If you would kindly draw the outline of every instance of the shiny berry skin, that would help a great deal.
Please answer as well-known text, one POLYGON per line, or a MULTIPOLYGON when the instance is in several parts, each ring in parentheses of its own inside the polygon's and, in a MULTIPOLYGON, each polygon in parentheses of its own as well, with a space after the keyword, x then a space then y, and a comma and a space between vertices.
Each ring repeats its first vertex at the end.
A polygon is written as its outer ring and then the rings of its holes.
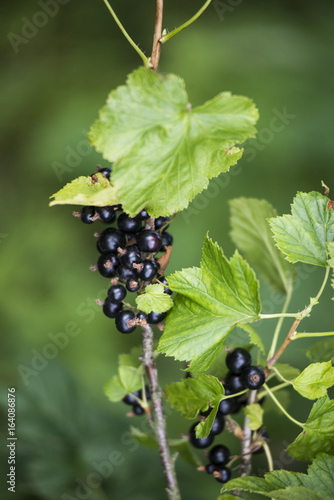
POLYGON ((245 387, 251 390, 256 390, 260 388, 265 382, 265 374, 262 369, 256 366, 250 366, 250 367, 244 370, 241 375, 243 383, 244 383, 245 387))
POLYGON ((196 448, 200 449, 204 449, 208 447, 212 444, 214 439, 214 436, 211 432, 207 437, 201 438, 196 438, 196 434, 195 429, 199 422, 195 422, 192 426, 189 431, 189 440, 192 445, 196 448))
POLYGON ((142 262, 143 266, 141 271, 139 271, 138 275, 142 280, 146 281, 150 281, 154 279, 158 272, 158 267, 155 261, 151 260, 143 260, 142 262))
POLYGON ((227 483, 231 478, 231 472, 229 468, 224 466, 220 467, 217 469, 216 467, 216 472, 214 475, 215 478, 218 482, 223 483, 227 483))
POLYGON ((218 410, 218 412, 224 415, 232 414, 235 410, 237 405, 236 403, 236 399, 234 398, 229 398, 221 401, 218 410))
POLYGON ((244 383, 241 377, 241 375, 237 375, 230 372, 226 375, 225 382, 226 387, 230 390, 232 394, 237 393, 242 391, 246 388, 244 383))
POLYGON ((124 310, 117 314, 115 321, 116 328, 123 334, 127 334, 131 333, 136 329, 136 325, 130 326, 126 323, 135 319, 135 315, 133 311, 129 310, 124 310))
POLYGON ((224 445, 216 445, 210 450, 209 455, 209 459, 211 463, 217 466, 220 466, 225 465, 229 462, 230 458, 230 450, 224 445))
POLYGON ((140 232, 137 238, 137 245, 140 250, 145 253, 157 253, 160 249, 162 245, 162 239, 160 235, 156 232, 151 230, 145 230, 140 232))
POLYGON ((215 471, 215 466, 212 464, 210 463, 205 466, 205 472, 210 475, 215 471))
POLYGON ((166 316, 166 313, 160 313, 152 312, 148 314, 147 319, 147 323, 152 324, 157 324, 164 320, 166 316))
POLYGON ((116 253, 118 248, 124 248, 126 243, 125 236, 118 230, 114 228, 106 228, 101 234, 99 238, 99 247, 103 253, 116 253))
POLYGON ((106 299, 103 306, 103 312, 107 317, 111 318, 115 318, 117 314, 123 310, 123 303, 120 302, 116 303, 112 302, 108 299, 106 299))
POLYGON ((126 253, 120 257, 120 262, 123 267, 126 267, 130 269, 133 269, 133 264, 136 263, 138 264, 142 262, 141 252, 139 250, 136 245, 132 245, 127 247, 126 247, 125 251, 126 253))
POLYGON ((136 233, 140 231, 142 227, 142 223, 140 220, 133 218, 129 217, 127 214, 123 213, 118 217, 118 227, 120 231, 126 234, 132 234, 136 233))
POLYGON ((138 404, 138 401, 134 396, 141 399, 141 390, 138 390, 123 397, 122 401, 126 404, 133 406, 133 405, 138 404))
POLYGON ((95 221, 91 219, 93 218, 95 214, 95 207, 87 206, 86 206, 82 208, 80 212, 80 218, 83 223, 87 224, 91 224, 95 221))
POLYGON ((162 236, 162 250, 166 250, 165 246, 172 246, 173 244, 173 237, 171 233, 167 232, 163 232, 161 236, 162 236))
POLYGON ((98 270, 101 275, 106 278, 112 278, 116 276, 116 272, 119 265, 119 261, 117 255, 113 253, 109 253, 111 254, 103 254, 98 258, 97 265, 98 270))
POLYGON ((142 211, 138 213, 135 217, 135 219, 142 221, 146 220, 150 217, 146 210, 144 208, 142 211))
POLYGON ((117 285, 112 285, 108 290, 108 299, 115 303, 120 302, 125 299, 126 295, 127 295, 127 291, 125 287, 119 284, 115 284, 117 285))
POLYGON ((109 168, 102 168, 97 172, 100 173, 105 176, 108 180, 110 177, 110 175, 112 170, 109 168))
POLYGON ((116 216, 116 215, 115 211, 113 207, 97 207, 96 210, 99 216, 101 221, 107 223, 111 223, 115 220, 116 216))
POLYGON ((236 348, 227 354, 226 359, 226 364, 231 373, 240 374, 243 370, 251 365, 252 358, 248 351, 242 348, 236 348))
POLYGON ((219 434, 224 430, 225 424, 225 420, 223 415, 219 413, 217 413, 211 429, 211 433, 214 435, 218 435, 219 434))
POLYGON ((158 217, 155 221, 155 229, 158 230, 162 228, 163 227, 167 227, 170 220, 170 218, 168 217, 158 217))
POLYGON ((139 311, 136 316, 136 319, 139 321, 147 320, 147 314, 142 311, 139 311))
POLYGON ((160 282, 164 284, 164 293, 171 295, 173 293, 168 286, 168 282, 166 278, 163 276, 158 276, 159 283, 160 282))
POLYGON ((116 271, 117 276, 121 281, 125 283, 129 280, 132 279, 136 280, 137 278, 137 271, 134 269, 130 269, 119 265, 116 271))
POLYGON ((140 283, 136 280, 132 279, 129 279, 126 283, 126 289, 130 292, 132 293, 137 292, 140 287, 140 283))
POLYGON ((146 412, 145 411, 140 404, 134 404, 133 407, 133 413, 138 416, 142 415, 146 412))

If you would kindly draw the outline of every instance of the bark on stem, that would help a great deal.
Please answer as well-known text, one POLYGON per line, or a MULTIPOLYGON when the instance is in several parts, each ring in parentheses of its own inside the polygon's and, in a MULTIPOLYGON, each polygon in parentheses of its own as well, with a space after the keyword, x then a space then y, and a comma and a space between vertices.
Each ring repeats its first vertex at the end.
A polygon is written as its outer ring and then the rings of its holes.
MULTIPOLYGON (((250 475, 251 471, 251 459, 252 455, 251 454, 252 432, 248 425, 249 420, 247 416, 245 415, 244 423, 244 427, 242 441, 242 462, 240 470, 241 471, 240 476, 246 476, 250 475)), ((248 405, 255 403, 257 391, 253 390, 249 393, 247 404, 248 405)))
POLYGON ((267 377, 270 371, 270 368, 276 363, 280 356, 281 356, 292 340, 297 328, 302 320, 302 318, 298 319, 296 319, 293 323, 289 331, 287 336, 284 341, 280 347, 276 352, 272 358, 268 360, 267 365, 265 372, 266 376, 267 377))
POLYGON ((159 384, 157 368, 153 356, 153 331, 150 325, 142 327, 142 348, 143 352, 142 357, 148 378, 152 400, 154 413, 154 428, 157 441, 159 446, 159 450, 167 486, 167 492, 169 500, 181 500, 176 477, 173 461, 171 457, 167 437, 165 417, 162 402, 162 392, 159 384))
POLYGON ((162 36, 162 30, 163 8, 163 0, 156 0, 156 9, 155 28, 154 32, 152 52, 151 59, 152 69, 156 71, 158 66, 160 57, 161 49, 161 45, 160 40, 162 36))

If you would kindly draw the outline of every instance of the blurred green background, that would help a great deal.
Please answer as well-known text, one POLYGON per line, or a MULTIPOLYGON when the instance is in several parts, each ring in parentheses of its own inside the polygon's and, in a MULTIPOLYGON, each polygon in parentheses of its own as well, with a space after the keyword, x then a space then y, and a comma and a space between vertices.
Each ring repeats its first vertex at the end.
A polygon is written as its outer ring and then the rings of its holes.
MULTIPOLYGON (((6 387, 16 387, 19 399, 17 421, 18 442, 17 497, 21 500, 120 499, 124 500, 165 499, 163 476, 154 450, 138 449, 125 433, 130 425, 144 426, 141 418, 127 419, 125 405, 109 403, 103 393, 103 385, 116 371, 118 354, 141 342, 138 334, 122 337, 95 304, 96 297, 103 298, 108 283, 88 268, 97 258, 92 229, 71 216, 72 207, 48 208, 48 197, 77 175, 93 173, 97 162, 107 166, 87 144, 86 135, 109 91, 124 82, 127 74, 140 65, 140 59, 123 37, 101 1, 79 2, 63 0, 57 11, 41 17, 43 1, 18 1, 2 4, 2 22, 0 91, 1 161, 2 165, 0 241, 2 298, 0 308, 2 327, 1 361, 2 401, 1 498, 6 498, 7 459, 5 409, 6 387), (115 451, 115 462, 98 489, 92 474, 115 451), (77 335, 67 336, 67 345, 57 347, 52 336, 71 330, 77 335)), ((269 199, 281 214, 288 211, 295 192, 321 189, 321 179, 334 190, 332 159, 334 154, 333 27, 334 4, 330 1, 292 0, 214 1, 199 21, 163 47, 160 68, 161 73, 175 72, 185 79, 191 103, 197 105, 223 90, 252 97, 260 110, 259 136, 246 145, 244 157, 232 172, 212 182, 208 191, 202 194, 172 223, 175 242, 170 271, 199 264, 205 231, 231 255, 233 247, 229 237, 228 200, 242 195, 269 199)), ((150 52, 156 2, 115 1, 111 2, 130 33, 146 53, 150 52)), ((304 470, 306 464, 293 462, 284 451, 287 441, 295 437, 299 430, 283 417, 269 411, 266 420, 277 468, 304 470)), ((177 467, 183 500, 215 499, 220 487, 213 479, 178 461, 177 467)), ((291 310, 303 308, 322 280, 323 272, 303 266, 291 310)), ((165 1, 164 27, 171 29, 188 19, 201 5, 201 0, 165 1)), ((331 290, 327 290, 321 303, 302 327, 309 331, 332 329, 331 290)), ((183 377, 180 364, 160 358, 161 384, 183 377)), ((279 312, 283 300, 261 283, 264 312, 279 312)), ((173 438, 187 432, 190 423, 177 416, 168 416, 168 427, 173 438)), ((301 421, 310 405, 295 396, 289 410, 301 421)), ((302 351, 291 348, 284 359, 302 368, 308 361, 302 351)), ((258 326, 267 346, 275 322, 258 326)), ((267 465, 261 455, 254 460, 254 472, 262 475, 267 465)), ((238 454, 240 444, 225 432, 222 439, 238 454)), ((310 342, 299 341, 298 348, 305 349, 310 342)))

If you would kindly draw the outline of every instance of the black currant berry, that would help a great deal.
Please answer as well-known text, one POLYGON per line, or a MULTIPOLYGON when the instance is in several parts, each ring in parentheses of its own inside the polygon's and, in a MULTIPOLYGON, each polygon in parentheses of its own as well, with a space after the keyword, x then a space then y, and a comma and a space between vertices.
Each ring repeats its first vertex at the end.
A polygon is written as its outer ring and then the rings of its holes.
POLYGON ((170 219, 169 217, 158 217, 155 221, 155 229, 158 230, 164 227, 167 227, 169 223, 170 219))
POLYGON ((118 226, 119 230, 126 234, 132 234, 136 233, 140 231, 142 227, 142 224, 140 220, 133 218, 129 217, 127 214, 123 213, 119 216, 118 221, 118 226))
POLYGON ((251 365, 252 358, 248 351, 242 348, 236 348, 227 354, 226 359, 226 364, 231 373, 240 374, 243 370, 251 365))
POLYGON ((136 319, 139 321, 147 320, 147 314, 142 311, 139 311, 136 316, 136 319))
POLYGON ((101 221, 107 223, 111 223, 115 220, 116 216, 116 214, 114 208, 109 206, 110 207, 97 207, 96 210, 99 216, 101 221))
POLYGON ((143 415, 145 412, 144 407, 143 409, 141 405, 137 403, 133 405, 133 413, 138 416, 143 415))
POLYGON ((130 269, 126 267, 119 265, 116 271, 116 273, 118 277, 121 281, 125 283, 129 280, 131 279, 136 280, 137 278, 137 271, 134 269, 130 269))
POLYGON ((226 415, 234 413, 235 410, 237 405, 236 403, 236 399, 234 398, 229 398, 221 401, 218 410, 218 412, 222 414, 222 415, 226 415))
POLYGON ((138 390, 123 397, 122 401, 126 404, 133 406, 133 405, 138 404, 138 400, 133 396, 135 396, 140 399, 141 399, 141 390, 138 390))
POLYGON ((229 462, 230 458, 230 450, 224 445, 216 445, 210 450, 209 455, 209 459, 211 463, 217 466, 220 466, 225 465, 229 462))
POLYGON ((119 265, 119 261, 117 255, 113 253, 108 253, 110 254, 103 254, 98 258, 97 265, 98 270, 101 275, 106 278, 112 278, 116 276, 116 271, 119 265))
POLYGON ((132 279, 129 279, 126 283, 126 289, 130 292, 132 293, 137 292, 140 287, 140 283, 136 280, 132 279))
POLYGON ((231 478, 231 472, 229 468, 224 466, 217 468, 214 474, 215 479, 219 482, 222 483, 227 483, 231 478))
POLYGON ((142 211, 138 213, 135 217, 135 219, 142 221, 146 220, 150 217, 146 210, 144 208, 142 211))
POLYGON ((265 382, 265 375, 264 371, 260 368, 256 366, 250 366, 250 367, 244 370, 241 375, 243 383, 244 383, 245 387, 251 390, 256 390, 260 388, 265 382))
POLYGON ((215 466, 212 464, 210 463, 205 466, 205 472, 208 474, 212 475, 215 470, 215 466))
POLYGON ((138 275, 142 280, 146 281, 150 281, 154 279, 158 272, 158 267, 155 261, 149 260, 143 260, 142 264, 143 264, 142 270, 140 271, 138 275))
POLYGON ((140 232, 137 238, 137 245, 140 250, 145 253, 157 253, 160 249, 162 245, 162 239, 160 235, 156 232, 151 230, 145 230, 140 232))
POLYGON ((127 247, 126 246, 125 254, 121 256, 120 261, 121 265, 130 269, 133 269, 133 265, 134 263, 138 264, 142 262, 141 252, 139 250, 136 245, 132 245, 127 247))
POLYGON ((98 170, 98 173, 100 173, 106 177, 108 180, 110 177, 110 175, 112 170, 109 168, 100 168, 102 169, 98 170))
POLYGON ((124 248, 126 243, 125 236, 118 230, 114 228, 106 228, 101 234, 99 238, 99 246, 103 253, 116 253, 118 248, 124 248))
POLYGON ((152 312, 148 314, 147 319, 147 323, 152 324, 157 324, 164 320, 166 316, 166 313, 160 313, 152 312))
POLYGON ((241 377, 241 375, 237 375, 230 372, 226 376, 225 380, 225 384, 227 388, 231 391, 231 394, 237 393, 242 391, 246 388, 244 383, 241 377))
POLYGON ((221 433, 224 429, 225 425, 225 421, 224 417, 221 413, 217 413, 211 429, 211 433, 214 435, 217 435, 221 433))
POLYGON ((211 432, 207 437, 201 438, 196 438, 196 434, 195 429, 199 422, 195 422, 192 426, 189 431, 189 440, 191 444, 195 447, 199 449, 203 449, 208 447, 213 443, 214 439, 214 436, 211 432))
POLYGON ((167 294, 172 295, 173 292, 172 292, 168 286, 168 282, 166 278, 163 276, 158 276, 158 279, 160 283, 164 284, 164 292, 167 294))
POLYGON ((95 221, 91 219, 93 218, 95 214, 95 207, 90 206, 86 206, 82 208, 80 212, 80 218, 83 223, 87 224, 91 224, 95 221))
POLYGON ((107 317, 111 318, 115 318, 118 313, 122 311, 123 307, 123 303, 120 302, 116 303, 113 302, 108 299, 107 298, 104 302, 103 308, 103 312, 107 317))
POLYGON ((136 325, 130 326, 128 324, 129 321, 133 321, 135 319, 135 315, 133 311, 129 310, 124 310, 117 314, 115 321, 116 328, 123 334, 127 334, 131 333, 136 329, 136 325))
POLYGON ((125 287, 119 284, 115 284, 117 285, 112 285, 108 290, 108 297, 111 301, 116 303, 124 300, 127 294, 127 291, 125 287))
POLYGON ((163 232, 162 235, 162 250, 166 250, 165 246, 172 246, 173 244, 173 237, 171 233, 167 232, 163 232))

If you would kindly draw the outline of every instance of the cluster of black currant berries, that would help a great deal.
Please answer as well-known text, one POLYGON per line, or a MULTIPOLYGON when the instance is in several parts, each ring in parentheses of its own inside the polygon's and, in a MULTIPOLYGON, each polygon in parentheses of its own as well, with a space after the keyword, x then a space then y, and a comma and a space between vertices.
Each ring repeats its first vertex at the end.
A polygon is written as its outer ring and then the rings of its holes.
MULTIPOLYGON (((241 392, 246 389, 255 390, 259 389, 265 382, 265 374, 262 369, 256 366, 252 366, 252 358, 248 351, 242 348, 237 348, 228 352, 226 359, 226 365, 229 370, 223 383, 226 395, 232 395, 241 392)), ((225 424, 225 415, 234 414, 238 412, 241 407, 245 402, 243 396, 235 396, 221 401, 219 408, 209 435, 204 438, 196 438, 195 428, 199 422, 194 423, 189 431, 189 439, 191 444, 198 449, 204 449, 209 447, 213 443, 215 436, 219 434, 224 430, 225 424)), ((215 478, 218 482, 225 483, 231 478, 231 472, 227 465, 230 459, 230 451, 225 445, 215 445, 208 454, 209 462, 205 467, 205 471, 209 474, 213 474, 215 478)), ((202 420, 206 418, 212 410, 209 406, 208 410, 201 412, 202 420)))
MULTIPOLYGON (((126 404, 132 406, 132 411, 133 415, 140 416, 144 414, 145 410, 139 401, 143 401, 143 393, 142 389, 139 390, 134 392, 126 395, 127 396, 124 396, 122 401, 126 404)), ((148 402, 151 398, 150 390, 148 385, 146 385, 145 388, 145 398, 148 402)))
MULTIPOLYGON (((96 266, 91 266, 91 270, 98 270, 103 277, 111 279, 111 285, 108 291, 108 296, 103 302, 98 301, 103 307, 103 312, 107 317, 115 319, 116 328, 122 333, 126 334, 131 333, 136 329, 137 325, 158 324, 165 318, 166 313, 160 313, 152 312, 148 315, 141 311, 136 313, 131 309, 124 309, 124 300, 128 292, 139 292, 144 289, 146 285, 152 282, 162 283, 165 287, 165 293, 172 294, 165 277, 159 274, 159 264, 156 254, 164 251, 173 244, 173 236, 166 230, 171 222, 169 217, 160 217, 152 220, 147 212, 143 210, 133 218, 128 216, 122 209, 121 205, 101 207, 85 206, 80 211, 72 213, 86 224, 91 224, 98 220, 110 225, 116 223, 117 227, 107 227, 101 234, 97 234, 97 249, 100 254, 96 266), (145 224, 149 219, 152 223, 148 229, 145 224)), ((98 172, 102 174, 109 180, 111 169, 98 167, 98 172)), ((92 174, 92 182, 94 182, 94 174, 92 174)))

